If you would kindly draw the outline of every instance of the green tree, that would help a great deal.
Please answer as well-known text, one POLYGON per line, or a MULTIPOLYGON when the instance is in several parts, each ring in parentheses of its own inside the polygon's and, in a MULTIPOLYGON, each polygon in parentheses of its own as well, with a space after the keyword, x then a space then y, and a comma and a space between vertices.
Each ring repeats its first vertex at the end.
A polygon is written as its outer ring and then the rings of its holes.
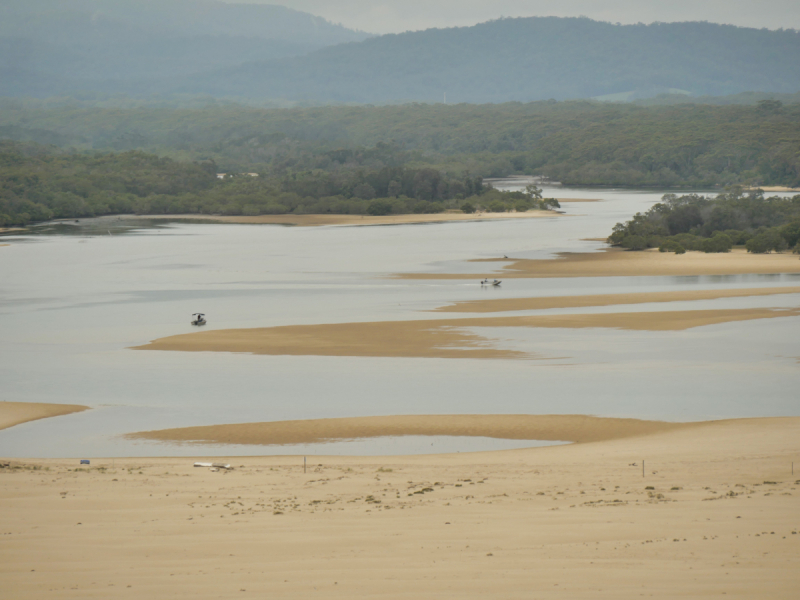
POLYGON ((749 240, 746 244, 747 251, 751 253, 769 253, 774 251, 779 252, 785 250, 788 246, 786 241, 777 228, 770 228, 759 233, 749 240))

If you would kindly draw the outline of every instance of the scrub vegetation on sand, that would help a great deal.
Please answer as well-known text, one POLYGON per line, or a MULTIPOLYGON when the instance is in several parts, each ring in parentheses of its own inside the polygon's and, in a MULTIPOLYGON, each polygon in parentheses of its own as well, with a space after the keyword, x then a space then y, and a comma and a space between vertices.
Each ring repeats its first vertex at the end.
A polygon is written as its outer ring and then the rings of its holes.
POLYGON ((638 213, 627 222, 617 224, 608 240, 611 244, 632 250, 641 250, 651 247, 658 247, 660 251, 682 254, 689 250, 716 253, 728 252, 735 246, 743 246, 748 252, 760 254, 790 250, 800 254, 800 194, 790 198, 768 197, 759 189, 746 192, 739 186, 735 186, 713 198, 696 194, 686 195, 666 194, 661 201, 644 213, 638 213))

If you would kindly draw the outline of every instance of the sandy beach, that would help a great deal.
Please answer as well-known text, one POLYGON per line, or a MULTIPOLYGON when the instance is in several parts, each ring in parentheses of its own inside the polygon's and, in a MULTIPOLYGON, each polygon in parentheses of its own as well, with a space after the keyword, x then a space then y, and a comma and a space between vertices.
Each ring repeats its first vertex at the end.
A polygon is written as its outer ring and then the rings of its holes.
POLYGON ((487 327, 608 328, 643 331, 677 331, 708 325, 759 319, 800 316, 800 308, 791 309, 753 308, 747 309, 694 310, 656 312, 577 314, 407 321, 328 324, 209 331, 164 337, 133 349, 142 350, 249 353, 263 355, 461 358, 554 359, 522 352, 497 348, 492 340, 463 329, 487 327))
POLYGON ((571 599, 705 598, 709 597, 795 599, 800 580, 800 475, 791 473, 791 463, 800 464, 800 418, 769 418, 709 422, 578 444, 513 451, 405 457, 309 457, 307 473, 301 457, 236 457, 231 471, 192 467, 193 458, 92 460, 91 466, 80 467, 77 460, 16 460, 0 471, 0 528, 3 533, 2 582, 8 598, 132 598, 186 595, 195 598, 359 598, 363 597, 571 599))
POLYGON ((64 415, 86 410, 90 407, 77 405, 21 402, 0 402, 0 430, 23 423, 36 420, 64 415))
POLYGON ((525 259, 481 259, 472 262, 505 263, 490 271, 476 274, 452 273, 402 273, 394 275, 395 278, 427 280, 434 279, 466 279, 501 278, 584 277, 639 276, 677 276, 800 273, 800 256, 790 253, 752 254, 737 248, 728 253, 709 254, 698 252, 688 252, 683 255, 660 252, 656 249, 634 252, 610 247, 601 253, 560 253, 556 259, 531 260, 525 259))
POLYGON ((268 224, 294 226, 328 226, 332 225, 359 226, 417 224, 465 221, 476 221, 559 217, 565 215, 549 210, 537 210, 528 212, 478 213, 449 212, 432 214, 410 214, 379 216, 336 214, 318 214, 296 215, 292 214, 276 215, 242 216, 204 215, 189 214, 122 216, 123 219, 138 219, 142 218, 175 221, 183 220, 243 224, 268 224))

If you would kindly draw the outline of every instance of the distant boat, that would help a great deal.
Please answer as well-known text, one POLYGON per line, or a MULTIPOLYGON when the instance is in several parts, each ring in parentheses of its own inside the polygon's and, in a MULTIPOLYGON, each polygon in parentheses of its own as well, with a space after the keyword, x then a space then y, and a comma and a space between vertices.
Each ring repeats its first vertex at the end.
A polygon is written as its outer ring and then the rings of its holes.
POLYGON ((207 322, 202 313, 196 313, 192 315, 195 318, 191 321, 191 325, 196 326, 202 326, 206 324, 207 322))
POLYGON ((484 286, 490 285, 493 286, 500 286, 501 282, 503 281, 494 279, 496 280, 490 281, 488 278, 481 281, 481 285, 484 286))

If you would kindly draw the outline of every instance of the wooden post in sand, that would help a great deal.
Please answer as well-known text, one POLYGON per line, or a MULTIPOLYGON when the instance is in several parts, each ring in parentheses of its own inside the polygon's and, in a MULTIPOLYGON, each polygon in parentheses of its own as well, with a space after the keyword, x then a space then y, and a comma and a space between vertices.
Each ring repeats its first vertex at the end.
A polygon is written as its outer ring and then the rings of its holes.
POLYGON ((306 457, 304 457, 304 475, 306 472, 306 457))
POLYGON ((645 476, 645 462, 643 458, 642 463, 642 473, 643 479, 645 476))

